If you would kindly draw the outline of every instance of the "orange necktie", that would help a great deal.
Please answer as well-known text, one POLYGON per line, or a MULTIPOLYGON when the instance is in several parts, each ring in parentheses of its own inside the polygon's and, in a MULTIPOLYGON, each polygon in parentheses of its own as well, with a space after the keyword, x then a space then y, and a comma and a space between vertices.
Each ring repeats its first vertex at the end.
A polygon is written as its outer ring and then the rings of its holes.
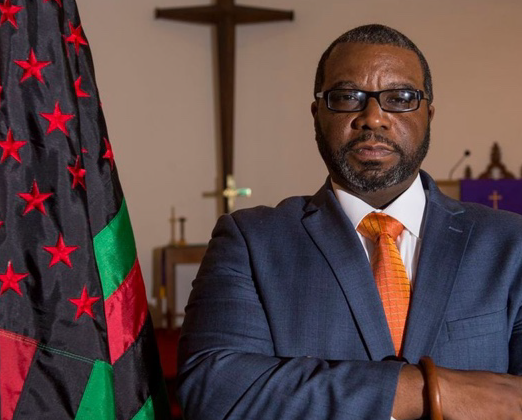
POLYGON ((404 227, 399 221, 383 213, 369 213, 360 223, 357 229, 360 234, 374 242, 375 246, 370 262, 371 266, 386 316, 397 356, 401 354, 403 338, 410 298, 410 283, 399 251, 395 243, 396 238, 403 231, 404 227))

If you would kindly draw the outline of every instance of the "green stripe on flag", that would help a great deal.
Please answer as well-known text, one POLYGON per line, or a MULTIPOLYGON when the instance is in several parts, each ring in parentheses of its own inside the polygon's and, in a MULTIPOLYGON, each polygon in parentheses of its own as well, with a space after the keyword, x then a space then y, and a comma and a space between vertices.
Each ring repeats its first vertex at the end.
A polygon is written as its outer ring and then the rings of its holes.
POLYGON ((99 360, 95 362, 76 415, 74 420, 114 420, 116 416, 114 389, 113 369, 109 364, 99 360))
POLYGON ((169 410, 170 407, 166 391, 164 384, 161 384, 157 394, 148 398, 142 407, 138 412, 131 420, 151 420, 170 419, 171 417, 169 410))
POLYGON ((123 200, 121 207, 117 214, 105 228, 94 237, 94 248, 95 256, 99 271, 104 298, 106 301, 124 280, 134 265, 136 258, 136 248, 129 216, 125 200, 123 200))
POLYGON ((154 420, 155 418, 152 397, 149 397, 145 403, 135 416, 131 419, 134 420, 154 420))

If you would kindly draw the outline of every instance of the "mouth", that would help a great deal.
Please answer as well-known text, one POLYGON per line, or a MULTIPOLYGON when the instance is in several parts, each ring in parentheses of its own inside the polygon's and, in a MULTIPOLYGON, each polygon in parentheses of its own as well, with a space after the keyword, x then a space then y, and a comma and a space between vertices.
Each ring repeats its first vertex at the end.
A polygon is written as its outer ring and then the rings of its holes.
POLYGON ((352 148, 350 153, 358 159, 363 161, 372 160, 384 160, 397 153, 393 148, 385 144, 379 143, 374 144, 361 144, 356 146, 352 148))

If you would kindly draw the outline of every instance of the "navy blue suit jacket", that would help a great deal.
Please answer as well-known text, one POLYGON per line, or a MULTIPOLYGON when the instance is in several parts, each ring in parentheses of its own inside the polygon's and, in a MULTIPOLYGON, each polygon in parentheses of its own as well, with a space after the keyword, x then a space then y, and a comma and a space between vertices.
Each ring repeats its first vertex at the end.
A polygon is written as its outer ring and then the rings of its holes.
MULTIPOLYGON (((401 363, 381 360, 395 353, 381 302, 368 261, 356 232, 337 201, 328 181, 313 197, 290 197, 275 208, 259 207, 223 216, 218 221, 188 302, 179 351, 179 397, 188 420, 303 420, 381 420, 389 420, 401 363)), ((473 204, 459 202, 442 195, 431 178, 422 172, 422 180, 428 195, 419 261, 406 329, 404 358, 416 364, 421 356, 430 355, 438 365, 460 369, 473 369, 522 374, 522 217, 473 204)))

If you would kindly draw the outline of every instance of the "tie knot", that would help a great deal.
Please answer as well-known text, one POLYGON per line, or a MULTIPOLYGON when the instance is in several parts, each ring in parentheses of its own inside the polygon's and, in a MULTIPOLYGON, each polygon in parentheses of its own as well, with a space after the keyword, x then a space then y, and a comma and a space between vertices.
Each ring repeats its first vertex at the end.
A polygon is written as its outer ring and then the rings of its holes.
POLYGON ((394 242, 404 229, 404 226, 397 220, 390 216, 383 213, 377 213, 373 212, 365 216, 356 229, 360 234, 374 242, 376 242, 380 235, 385 234, 389 235, 394 242))

